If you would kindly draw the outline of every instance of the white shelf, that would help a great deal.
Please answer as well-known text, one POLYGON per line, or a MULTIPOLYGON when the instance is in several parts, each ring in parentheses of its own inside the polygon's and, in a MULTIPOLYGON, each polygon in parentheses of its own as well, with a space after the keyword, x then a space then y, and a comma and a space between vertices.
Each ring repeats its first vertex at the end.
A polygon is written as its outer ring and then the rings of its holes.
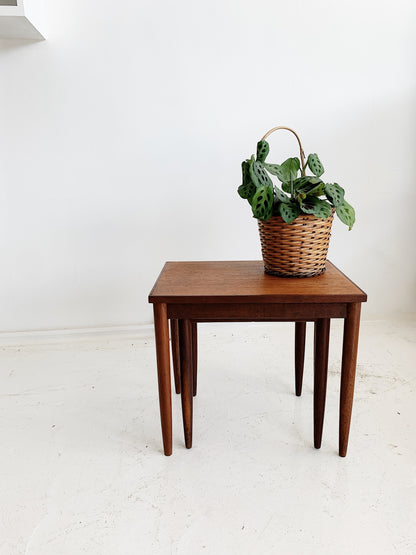
POLYGON ((41 19, 41 0, 13 0, 0 0, 0 38, 12 38, 21 39, 42 40, 45 38, 40 30, 42 22, 41 19))

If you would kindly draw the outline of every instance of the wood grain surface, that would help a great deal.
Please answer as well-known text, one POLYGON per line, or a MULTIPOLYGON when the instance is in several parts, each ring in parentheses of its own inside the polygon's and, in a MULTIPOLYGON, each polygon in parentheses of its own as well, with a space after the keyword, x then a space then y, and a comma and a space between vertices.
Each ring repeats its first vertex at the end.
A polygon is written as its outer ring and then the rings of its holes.
POLYGON ((228 303, 297 303, 302 302, 315 303, 366 302, 367 295, 328 260, 325 273, 319 276, 308 278, 282 278, 265 274, 262 261, 212 261, 210 262, 167 262, 164 267, 149 296, 149 303, 228 303))

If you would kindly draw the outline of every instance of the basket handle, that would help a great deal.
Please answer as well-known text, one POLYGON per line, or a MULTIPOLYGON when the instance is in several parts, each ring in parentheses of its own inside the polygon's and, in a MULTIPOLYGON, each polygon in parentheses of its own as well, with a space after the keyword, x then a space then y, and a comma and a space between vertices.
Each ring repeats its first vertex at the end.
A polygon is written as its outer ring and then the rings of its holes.
POLYGON ((283 126, 279 126, 273 128, 267 132, 261 140, 265 141, 269 135, 275 131, 282 129, 287 130, 293 133, 295 136, 298 142, 300 150, 301 168, 302 175, 304 175, 305 167, 306 167, 305 156, 301 142, 299 137, 296 132, 292 129, 288 127, 283 126))

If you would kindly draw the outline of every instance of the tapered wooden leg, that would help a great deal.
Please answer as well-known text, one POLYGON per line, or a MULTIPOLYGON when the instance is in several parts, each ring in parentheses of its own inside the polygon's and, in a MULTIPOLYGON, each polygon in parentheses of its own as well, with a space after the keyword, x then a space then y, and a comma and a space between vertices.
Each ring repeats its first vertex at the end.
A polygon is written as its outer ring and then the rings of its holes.
POLYGON ((353 401, 355 377, 357 356, 360 319, 361 303, 349 303, 347 310, 347 316, 344 322, 343 351, 342 356, 341 382, 340 405, 339 440, 339 455, 345 458, 347 451, 351 416, 353 401))
POLYGON ((296 322, 295 325, 295 390, 297 396, 301 396, 302 390, 303 375, 304 365, 305 343, 306 333, 306 322, 296 322))
POLYGON ((192 341, 192 359, 193 381, 193 396, 196 396, 197 392, 197 360, 198 356, 197 349, 198 342, 197 337, 197 323, 193 321, 191 325, 192 341))
POLYGON ((324 418, 327 382, 328 364, 329 336, 330 334, 330 319, 317 319, 315 323, 314 344, 314 445, 317 449, 321 447, 322 435, 324 418))
POLYGON ((171 333, 171 345, 173 366, 175 387, 176 394, 180 394, 181 390, 180 385, 180 359, 179 346, 179 342, 178 319, 170 319, 171 333))
POLYGON ((192 448, 192 429, 193 407, 193 378, 192 355, 192 330, 190 320, 179 320, 179 341, 180 351, 181 373, 181 391, 182 409, 185 443, 187 448, 192 448))
POLYGON ((164 454, 168 456, 172 454, 172 418, 171 395, 170 361, 169 344, 169 327, 167 315, 167 305, 163 303, 156 303, 154 306, 154 320, 156 349, 158 380, 159 398, 164 454))

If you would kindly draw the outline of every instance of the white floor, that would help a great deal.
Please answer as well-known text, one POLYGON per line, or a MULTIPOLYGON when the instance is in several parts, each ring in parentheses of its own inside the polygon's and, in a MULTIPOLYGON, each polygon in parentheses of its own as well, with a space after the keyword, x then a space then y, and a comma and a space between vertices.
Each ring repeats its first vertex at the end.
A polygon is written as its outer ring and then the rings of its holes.
POLYGON ((312 325, 308 324, 308 340, 303 397, 295 398, 293 368, 293 324, 244 324, 200 325, 199 389, 194 408, 194 448, 186 450, 183 443, 179 397, 173 394, 174 430, 174 453, 170 458, 162 455, 153 338, 129 334, 27 338, 25 344, 0 347, 0 555, 25 555, 270 554, 403 555, 416 553, 416 398, 416 327, 410 322, 362 322, 357 383, 348 455, 344 460, 337 455, 339 375, 342 334, 341 322, 335 321, 332 327, 326 416, 322 449, 312 448, 312 325))

